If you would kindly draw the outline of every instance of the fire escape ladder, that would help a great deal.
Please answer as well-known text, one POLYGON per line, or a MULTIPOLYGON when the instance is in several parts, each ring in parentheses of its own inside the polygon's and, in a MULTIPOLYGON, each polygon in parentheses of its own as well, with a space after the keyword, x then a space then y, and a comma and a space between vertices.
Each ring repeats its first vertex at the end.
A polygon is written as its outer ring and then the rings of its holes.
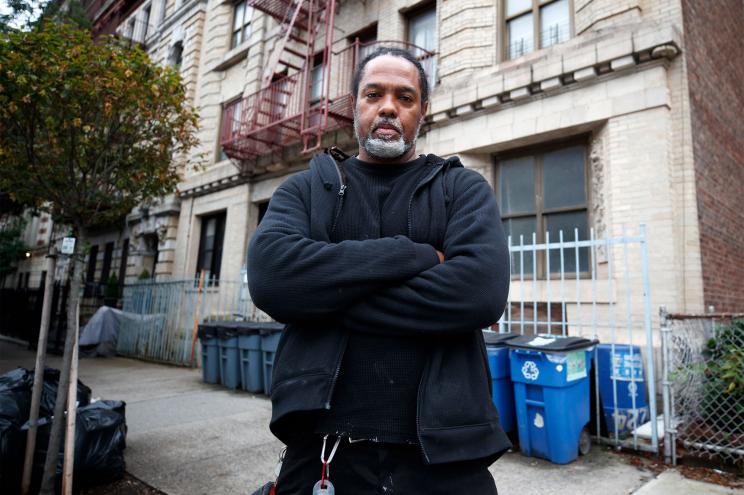
MULTIPOLYGON (((299 37, 293 34, 293 33, 303 6, 304 0, 292 0, 294 7, 287 8, 286 15, 280 21, 278 36, 272 49, 264 69, 262 76, 262 88, 266 88, 273 82, 273 78, 277 71, 279 64, 282 63, 286 66, 298 69, 294 65, 290 65, 282 61, 282 56, 286 53, 305 58, 305 55, 293 50, 287 46, 291 38, 294 42, 299 37)), ((260 8, 261 1, 253 2, 257 8, 260 8)))
POLYGON ((238 163, 243 172, 255 170, 257 158, 280 151, 285 146, 302 143, 304 153, 320 148, 320 140, 327 127, 329 98, 329 86, 335 0, 249 0, 249 5, 276 20, 279 24, 261 75, 261 88, 256 92, 243 98, 241 104, 226 109, 223 119, 222 145, 226 154, 238 163), (316 57, 316 49, 322 53, 322 69, 316 68, 314 73, 314 64, 321 63, 321 56, 316 57), (325 34, 322 42, 318 39, 323 29, 325 34), (322 70, 322 88, 320 84, 320 70, 322 70))
MULTIPOLYGON (((333 33, 335 9, 335 0, 327 0, 326 5, 320 5, 317 10, 319 18, 314 24, 315 28, 312 37, 313 43, 310 47, 309 56, 305 65, 306 69, 305 86, 306 97, 303 99, 306 103, 303 109, 304 113, 302 121, 303 125, 302 133, 303 153, 310 153, 321 148, 322 136, 327 127, 329 104, 329 91, 331 60, 331 50, 333 43, 333 33), (322 51, 322 86, 320 92, 320 102, 311 107, 310 96, 312 85, 311 71, 313 67, 314 56, 311 52, 316 37, 322 23, 325 27, 325 38, 322 51)), ((325 0, 310 0, 311 5, 317 2, 322 4, 325 0)))

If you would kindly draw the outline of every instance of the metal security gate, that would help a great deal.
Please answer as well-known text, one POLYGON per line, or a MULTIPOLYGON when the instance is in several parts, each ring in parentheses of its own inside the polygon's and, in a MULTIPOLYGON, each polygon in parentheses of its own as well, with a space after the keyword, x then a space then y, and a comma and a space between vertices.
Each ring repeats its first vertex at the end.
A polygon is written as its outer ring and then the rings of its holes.
MULTIPOLYGON (((582 239, 577 228, 572 232, 557 231, 557 239, 547 231, 544 236, 545 242, 538 243, 534 232, 529 240, 521 235, 517 238, 509 237, 512 280, 507 308, 498 323, 498 331, 540 335, 580 336, 596 339, 610 347, 612 410, 609 423, 604 417, 604 410, 600 407, 599 366, 594 366, 594 407, 596 411, 592 433, 598 442, 658 453, 659 443, 656 403, 655 351, 652 328, 647 246, 645 225, 641 224, 637 235, 627 235, 624 228, 621 236, 597 238, 592 228, 587 239, 582 239), (648 409, 637 407, 636 401, 641 401, 638 391, 643 382, 648 388, 648 409), (629 394, 632 408, 618 408, 619 389, 629 394), (609 426, 603 435, 602 423, 609 426)), ((595 365, 599 353, 595 350, 595 365)))
MULTIPOLYGON (((125 286, 123 296, 124 317, 119 334, 117 352, 126 356, 186 366, 191 364, 192 339, 195 327, 206 321, 231 320, 251 320, 266 321, 270 318, 255 307, 249 295, 246 278, 242 276, 241 280, 225 280, 211 279, 205 280, 193 279, 158 282, 147 281, 125 286)), ((198 342, 195 363, 200 362, 200 348, 198 342)))
POLYGON ((686 454, 718 461, 733 463, 744 463, 744 391, 742 387, 742 374, 744 370, 744 314, 711 313, 694 315, 682 314, 670 314, 662 307, 661 316, 663 392, 665 424, 664 454, 666 462, 676 464, 678 456, 678 444, 684 448, 686 454))

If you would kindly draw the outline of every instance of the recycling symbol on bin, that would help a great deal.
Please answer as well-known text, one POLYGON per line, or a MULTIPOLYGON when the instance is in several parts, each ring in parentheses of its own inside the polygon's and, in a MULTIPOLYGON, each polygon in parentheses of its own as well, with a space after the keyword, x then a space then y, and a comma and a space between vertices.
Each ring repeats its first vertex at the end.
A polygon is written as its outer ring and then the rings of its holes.
POLYGON ((536 364, 532 361, 526 361, 522 367, 522 373, 525 378, 529 380, 537 380, 539 374, 539 370, 536 364))

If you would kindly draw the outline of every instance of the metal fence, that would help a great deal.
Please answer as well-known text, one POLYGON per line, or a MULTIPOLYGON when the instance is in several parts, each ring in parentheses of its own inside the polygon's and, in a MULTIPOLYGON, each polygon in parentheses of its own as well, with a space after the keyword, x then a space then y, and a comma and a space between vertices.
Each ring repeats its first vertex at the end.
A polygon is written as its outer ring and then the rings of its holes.
MULTIPOLYGON (((630 356, 621 357, 635 367, 628 376, 614 366, 611 378, 614 409, 608 426, 600 401, 598 370, 594 366, 593 401, 596 414, 592 422, 592 433, 599 442, 657 452, 659 444, 656 420, 646 424, 647 435, 639 426, 657 416, 656 395, 655 351, 652 332, 647 249, 645 227, 641 225, 637 235, 605 236, 598 238, 592 229, 585 240, 576 228, 569 241, 561 230, 556 241, 546 232, 543 243, 533 234, 529 244, 522 235, 518 239, 508 238, 511 257, 512 283, 506 311, 498 323, 499 331, 538 334, 586 336, 607 344, 630 345, 630 356), (643 397, 648 406, 636 404, 636 394, 631 397, 631 407, 618 408, 618 390, 639 390, 642 383, 646 385, 648 395, 643 397)), ((196 325, 205 321, 227 319, 269 320, 268 316, 255 308, 248 293, 244 275, 241 280, 210 281, 201 291, 194 280, 140 283, 124 288, 123 311, 139 316, 128 321, 121 330, 118 349, 121 354, 189 366, 193 333, 196 325)), ((612 345, 611 362, 620 362, 621 356, 612 345)))
POLYGON ((498 323, 498 331, 526 334, 568 335, 588 337, 610 345, 612 371, 610 376, 614 408, 609 425, 600 402, 598 366, 593 367, 593 408, 596 413, 592 420, 592 433, 598 442, 658 453, 659 442, 657 421, 656 400, 655 352, 652 329, 647 246, 645 226, 641 224, 637 235, 627 235, 624 228, 621 236, 598 238, 593 229, 582 236, 578 228, 570 232, 545 233, 543 242, 538 242, 536 233, 529 240, 522 236, 508 239, 511 256, 512 283, 505 313, 498 323), (620 388, 630 394, 631 407, 618 408, 618 392, 620 388), (642 383, 648 387, 647 406, 641 407, 638 392, 642 383), (629 356, 616 352, 615 344, 629 346, 629 356), (634 355, 636 348, 640 349, 641 355, 634 355), (631 367, 623 368, 623 364, 631 363, 631 367))
POLYGON ((678 456, 678 446, 682 446, 686 454, 726 462, 744 462, 744 360, 744 314, 711 313, 702 315, 669 314, 662 307, 661 314, 663 392, 665 420, 665 461, 676 464, 678 456))
POLYGON ((221 320, 270 320, 267 315, 255 307, 251 300, 245 277, 238 280, 206 279, 201 286, 198 279, 163 281, 147 281, 125 286, 123 296, 123 310, 126 316, 120 329, 117 350, 121 355, 187 366, 199 363, 200 347, 196 341, 196 359, 192 362, 192 347, 196 329, 200 323, 221 320))

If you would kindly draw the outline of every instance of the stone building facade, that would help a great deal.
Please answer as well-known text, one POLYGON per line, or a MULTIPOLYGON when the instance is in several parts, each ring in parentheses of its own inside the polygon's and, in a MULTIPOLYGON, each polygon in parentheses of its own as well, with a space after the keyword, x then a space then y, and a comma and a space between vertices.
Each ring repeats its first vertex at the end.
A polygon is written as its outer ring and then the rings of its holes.
MULTIPOLYGON (((737 206, 744 194, 742 95, 742 39, 736 29, 744 19, 742 2, 727 0, 711 8, 686 0, 406 0, 338 1, 333 32, 333 49, 338 51, 355 39, 418 41, 437 54, 428 116, 417 145, 421 152, 460 156, 466 166, 479 170, 492 184, 501 204, 504 225, 516 243, 520 234, 543 243, 546 231, 579 229, 581 238, 626 235, 646 225, 652 309, 664 305, 671 311, 740 310, 744 305, 744 265, 741 261, 744 214, 737 206)), ((296 145, 258 159, 248 174, 223 154, 220 143, 223 113, 231 103, 258 90, 278 33, 277 22, 240 1, 206 0, 156 0, 131 3, 117 19, 119 33, 137 19, 150 23, 142 42, 155 61, 178 65, 200 117, 200 144, 176 194, 129 215, 124 236, 129 239, 127 280, 133 280, 147 264, 159 278, 189 278, 204 270, 217 277, 237 280, 245 267, 247 245, 273 192, 291 174, 307 167, 307 158, 296 145)), ((512 293, 526 293, 529 300, 544 301, 550 281, 523 287, 515 279, 512 293)), ((346 129, 325 134, 323 141, 353 152, 357 143, 346 129)), ((612 248, 598 253, 595 269, 607 272, 609 257, 620 263, 622 252, 612 248)), ((642 291, 641 282, 633 280, 634 291, 642 291)))
MULTIPOLYGON (((501 197, 505 170, 527 160, 540 164, 573 153, 584 173, 584 197, 563 226, 579 227, 584 237, 592 227, 598 237, 637 232, 642 222, 647 228, 652 308, 664 305, 672 311, 701 312, 711 305, 722 311, 742 307, 742 292, 720 288, 720 277, 742 272, 732 256, 741 244, 734 242, 741 213, 731 215, 732 230, 721 238, 710 234, 722 226, 700 224, 707 211, 732 208, 742 191, 741 182, 729 184, 733 191, 709 207, 702 198, 700 169, 710 178, 720 173, 735 174, 742 170, 741 155, 735 156, 735 142, 727 141, 728 159, 708 166, 699 155, 711 142, 692 139, 714 129, 695 115, 695 89, 708 99, 698 105, 721 105, 726 91, 735 93, 740 77, 740 66, 712 82, 691 78, 687 64, 708 63, 704 75, 717 72, 710 62, 688 55, 686 31, 696 29, 702 39, 715 21, 697 16, 688 3, 670 0, 516 2, 485 0, 421 2, 401 1, 339 2, 334 29, 334 49, 342 47, 358 33, 373 33, 372 39, 409 40, 411 19, 429 10, 435 18, 436 81, 425 126, 418 143, 420 151, 446 156, 458 154, 467 166, 480 170, 501 197), (557 27, 551 32, 536 34, 548 14, 557 27), (515 24, 524 16, 531 16, 531 35, 515 24), (705 242, 725 244, 707 250, 705 242)), ((234 99, 257 90, 277 23, 258 12, 252 13, 250 36, 233 49, 230 42, 234 5, 209 1, 202 63, 196 97, 202 118, 202 152, 215 156, 206 170, 188 175, 181 187, 181 208, 173 274, 190 277, 199 267, 200 228, 206 218, 225 215, 219 277, 236 277, 245 266, 247 245, 266 202, 289 173, 306 168, 307 157, 288 147, 281 155, 260 159, 254 174, 246 178, 229 160, 220 159, 219 139, 221 110, 234 99)), ((543 213, 504 219, 512 236, 551 230, 541 183, 529 188, 543 213)), ((353 151, 356 143, 344 131, 329 134, 324 141, 353 151)), ((732 3, 721 8, 719 15, 732 19, 742 19, 742 6, 732 3)), ((732 113, 743 108, 736 95, 728 94, 732 113)), ((535 295, 526 287, 529 298, 544 300, 545 282, 535 295)), ((597 259, 597 270, 607 270, 607 253, 597 259)), ((735 46, 739 39, 724 29, 725 42, 735 46)), ((742 123, 728 119, 731 132, 742 123)), ((511 290, 516 294, 522 289, 516 280, 511 290)))

